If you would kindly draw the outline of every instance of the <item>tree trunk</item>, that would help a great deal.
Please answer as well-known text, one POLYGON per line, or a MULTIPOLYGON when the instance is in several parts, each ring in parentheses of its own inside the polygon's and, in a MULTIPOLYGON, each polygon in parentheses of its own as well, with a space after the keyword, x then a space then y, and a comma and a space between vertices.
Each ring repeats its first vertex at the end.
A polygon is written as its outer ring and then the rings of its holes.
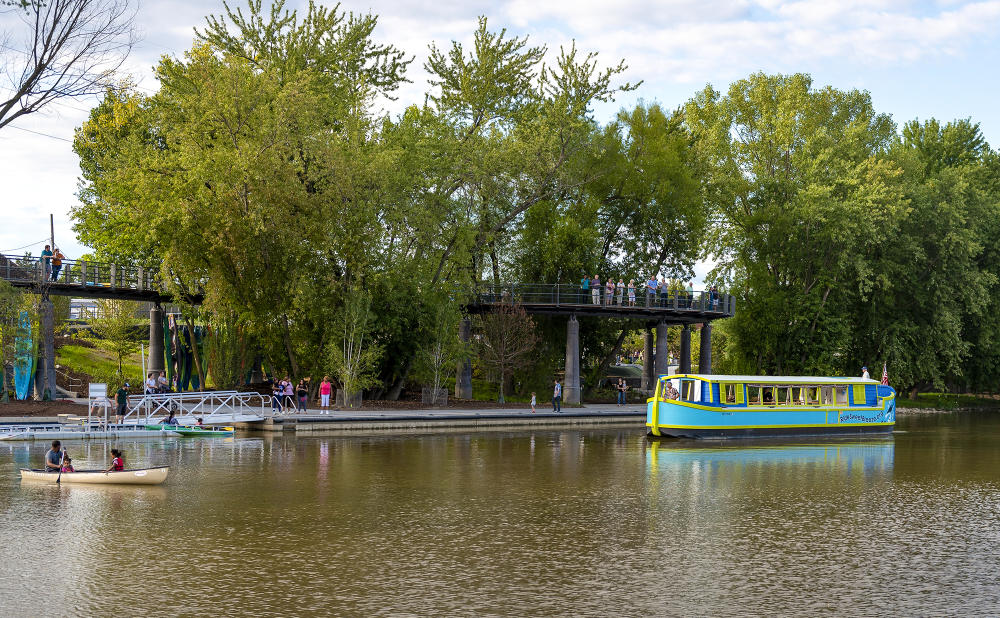
POLYGON ((595 371, 590 376, 586 390, 586 394, 591 394, 601 377, 606 371, 611 362, 617 355, 620 351, 624 341, 630 329, 626 327, 621 332, 617 339, 615 344, 612 349, 601 361, 595 371))
POLYGON ((506 377, 504 373, 505 372, 501 372, 499 382, 499 392, 498 403, 502 405, 505 403, 504 386, 506 377))
POLYGON ((193 319, 189 316, 185 316, 189 336, 191 341, 192 353, 199 379, 199 388, 203 391, 207 388, 206 383, 206 375, 201 362, 199 347, 197 343, 193 326, 193 319))
POLYGON ((399 377, 390 389, 386 395, 386 399, 393 401, 398 400, 412 366, 414 355, 410 354, 403 367, 399 377))
POLYGON ((293 351, 291 342, 287 316, 282 316, 282 336, 287 355, 292 376, 292 379, 298 379, 300 377, 299 367, 293 351))

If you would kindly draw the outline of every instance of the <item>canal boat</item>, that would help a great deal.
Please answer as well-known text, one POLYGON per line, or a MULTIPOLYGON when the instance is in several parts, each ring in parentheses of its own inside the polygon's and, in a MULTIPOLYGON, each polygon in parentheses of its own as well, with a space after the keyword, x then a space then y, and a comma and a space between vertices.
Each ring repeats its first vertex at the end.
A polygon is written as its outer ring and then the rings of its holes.
POLYGON ((72 472, 65 472, 61 474, 35 469, 20 469, 22 480, 55 484, 58 481, 65 484, 115 484, 138 485, 159 485, 166 480, 169 470, 169 466, 106 472, 102 470, 84 470, 72 472))
POLYGON ((204 426, 170 425, 166 424, 151 424, 144 426, 149 430, 168 430, 173 432, 182 437, 226 437, 233 436, 235 432, 235 427, 231 426, 210 427, 204 426))
POLYGON ((703 375, 695 374, 662 375, 657 380, 654 396, 647 400, 647 428, 651 437, 702 438, 718 439, 758 437, 875 434, 892 432, 895 421, 895 390, 872 379, 833 377, 703 375))

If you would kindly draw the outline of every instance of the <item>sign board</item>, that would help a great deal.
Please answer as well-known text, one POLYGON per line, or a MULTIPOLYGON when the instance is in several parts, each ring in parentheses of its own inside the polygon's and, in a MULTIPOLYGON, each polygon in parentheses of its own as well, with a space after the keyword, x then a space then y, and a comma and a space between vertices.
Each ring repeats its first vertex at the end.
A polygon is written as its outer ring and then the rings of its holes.
POLYGON ((89 388, 89 395, 90 399, 103 398, 107 396, 107 383, 90 383, 89 388))

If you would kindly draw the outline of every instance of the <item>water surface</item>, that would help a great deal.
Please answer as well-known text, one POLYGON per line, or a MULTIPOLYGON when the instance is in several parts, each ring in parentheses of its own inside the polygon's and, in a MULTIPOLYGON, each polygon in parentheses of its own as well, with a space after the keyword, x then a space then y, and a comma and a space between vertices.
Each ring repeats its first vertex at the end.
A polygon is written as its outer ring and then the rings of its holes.
POLYGON ((112 445, 124 449, 130 466, 172 465, 171 477, 162 487, 40 486, 18 481, 17 468, 41 462, 44 444, 0 444, 0 528, 4 545, 0 565, 0 613, 6 616, 215 614, 276 615, 716 615, 834 613, 858 615, 998 614, 1000 603, 1000 415, 964 413, 902 418, 894 435, 888 439, 745 443, 647 442, 641 429, 358 437, 194 439, 67 443, 77 468, 104 466, 112 445))

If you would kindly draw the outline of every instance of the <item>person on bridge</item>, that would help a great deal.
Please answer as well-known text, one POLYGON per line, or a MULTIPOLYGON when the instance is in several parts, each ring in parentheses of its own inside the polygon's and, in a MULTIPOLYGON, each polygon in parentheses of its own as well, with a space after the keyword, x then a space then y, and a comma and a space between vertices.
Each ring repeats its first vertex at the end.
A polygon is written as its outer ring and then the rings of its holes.
POLYGON ((555 380, 554 385, 554 389, 552 401, 553 409, 554 412, 559 413, 561 412, 561 403, 562 387, 561 383, 557 380, 555 380))
POLYGON ((617 305, 622 306, 623 304, 623 299, 625 291, 625 285, 623 279, 620 277, 616 285, 616 301, 617 305))
POLYGON ((58 281, 58 276, 62 267, 62 262, 65 256, 61 252, 58 248, 55 248, 53 257, 52 258, 52 264, 51 281, 58 281))
POLYGON ((627 289, 628 293, 628 302, 629 306, 634 307, 636 298, 636 287, 633 279, 630 279, 627 289))
POLYGON ((591 285, 592 303, 595 305, 600 305, 601 281, 596 273, 591 280, 591 285))
POLYGON ((306 412, 308 403, 308 386, 305 378, 301 378, 296 388, 296 394, 298 401, 298 408, 300 412, 306 412))
POLYGON ((655 275, 651 275, 646 284, 646 307, 652 307, 654 304, 658 283, 655 275))
POLYGON ((48 279, 51 273, 51 257, 53 254, 50 245, 46 244, 40 255, 44 270, 46 279, 48 279))
POLYGON ((615 289, 615 285, 613 279, 609 277, 606 283, 605 288, 605 305, 609 306, 613 305, 613 300, 615 289))
POLYGON ((155 373, 152 372, 147 375, 147 379, 145 382, 145 395, 155 394, 157 390, 157 382, 155 377, 155 373))
POLYGON ((581 304, 585 304, 589 294, 590 286, 590 280, 588 276, 584 275, 581 280, 580 286, 581 292, 579 303, 581 304))

